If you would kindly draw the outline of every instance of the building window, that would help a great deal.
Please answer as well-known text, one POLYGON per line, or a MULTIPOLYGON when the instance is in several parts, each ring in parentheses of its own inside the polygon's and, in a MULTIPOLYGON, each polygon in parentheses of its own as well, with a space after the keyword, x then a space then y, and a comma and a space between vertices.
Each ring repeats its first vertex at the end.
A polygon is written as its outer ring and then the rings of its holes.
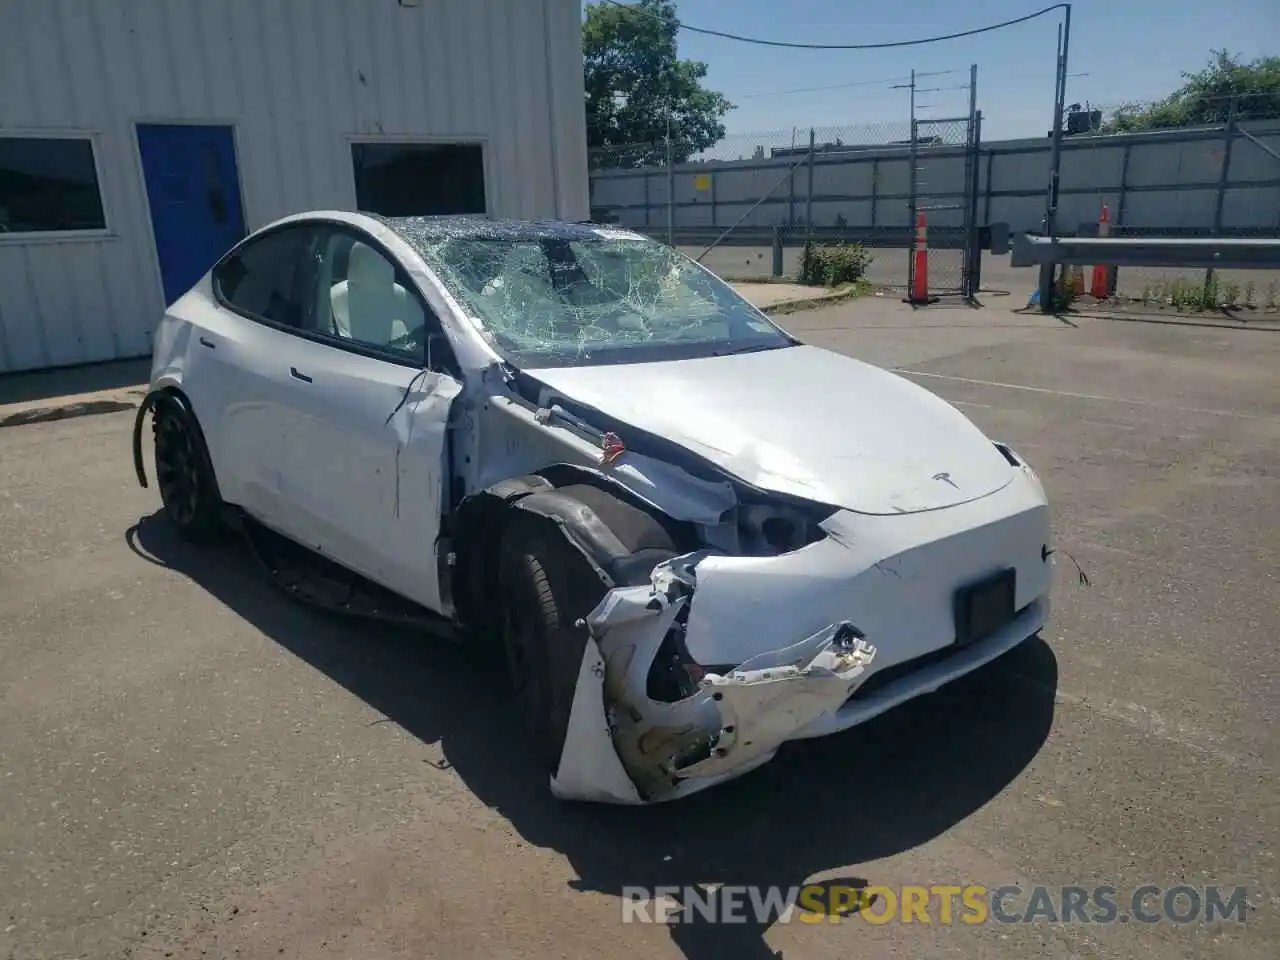
POLYGON ((106 224, 94 157, 92 141, 88 138, 51 138, 0 136, 0 234, 105 230, 106 224))
POLYGON ((358 210, 394 217, 422 215, 486 214, 483 154, 480 144, 430 144, 365 142, 351 144, 358 210))

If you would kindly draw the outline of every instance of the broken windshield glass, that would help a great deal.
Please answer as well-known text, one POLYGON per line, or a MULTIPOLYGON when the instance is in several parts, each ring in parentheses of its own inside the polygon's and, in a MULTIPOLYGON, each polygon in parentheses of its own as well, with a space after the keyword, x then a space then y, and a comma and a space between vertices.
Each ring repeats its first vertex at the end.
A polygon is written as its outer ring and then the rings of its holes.
POLYGON ((503 355, 522 366, 595 364, 719 355, 789 346, 793 341, 729 286, 671 248, 650 239, 602 232, 591 237, 507 237, 459 236, 432 243, 424 251, 428 263, 503 355))

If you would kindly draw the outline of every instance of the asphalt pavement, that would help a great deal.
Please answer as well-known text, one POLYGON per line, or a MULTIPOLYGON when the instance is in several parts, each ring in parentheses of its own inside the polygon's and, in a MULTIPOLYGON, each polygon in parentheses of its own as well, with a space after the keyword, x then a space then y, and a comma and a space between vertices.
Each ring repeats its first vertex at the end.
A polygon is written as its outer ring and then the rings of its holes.
POLYGON ((895 369, 951 401, 1036 466, 1054 503, 1058 569, 1050 628, 985 669, 849 733, 791 746, 759 772, 681 803, 645 810, 566 805, 553 799, 521 740, 497 664, 420 637, 319 615, 277 594, 238 546, 199 550, 177 541, 131 473, 128 412, 0 428, 0 958, 354 958, 761 958, 940 957, 1275 958, 1280 951, 1275 642, 1280 620, 1280 331, 1016 314, 997 306, 919 310, 874 298, 782 318, 802 338, 895 369), (623 924, 626 888, 710 884, 795 885, 811 880, 899 890, 903 885, 1113 886, 1122 908, 1142 885, 1247 888, 1246 921, 1013 923, 873 922, 856 914, 835 922, 623 924))

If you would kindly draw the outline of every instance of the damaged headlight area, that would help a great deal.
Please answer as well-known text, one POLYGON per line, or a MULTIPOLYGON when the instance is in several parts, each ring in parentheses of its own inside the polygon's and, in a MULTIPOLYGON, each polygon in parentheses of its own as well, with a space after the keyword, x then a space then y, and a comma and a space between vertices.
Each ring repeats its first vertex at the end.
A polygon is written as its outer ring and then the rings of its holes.
POLYGON ((578 679, 566 740, 552 788, 562 798, 641 804, 674 799, 737 776, 768 761, 783 743, 827 711, 837 709, 857 689, 876 650, 852 622, 835 623, 790 645, 754 657, 724 672, 715 672, 693 662, 683 647, 683 627, 696 585, 696 565, 705 554, 689 554, 658 565, 650 585, 612 589, 582 623, 589 634, 578 679))
POLYGON ((777 496, 753 501, 744 491, 738 490, 739 503, 716 526, 700 526, 699 534, 706 545, 725 554, 740 556, 774 556, 800 549, 827 536, 821 525, 837 508, 777 496))

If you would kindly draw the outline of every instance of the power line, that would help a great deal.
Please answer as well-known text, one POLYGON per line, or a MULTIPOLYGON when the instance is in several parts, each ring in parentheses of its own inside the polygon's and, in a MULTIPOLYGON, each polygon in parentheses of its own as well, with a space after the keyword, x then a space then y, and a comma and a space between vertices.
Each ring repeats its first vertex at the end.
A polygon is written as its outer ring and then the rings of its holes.
MULTIPOLYGON (((741 100, 805 93, 829 91, 868 86, 890 85, 911 78, 904 76, 892 77, 870 80, 863 80, 831 85, 768 91, 739 95, 734 99, 741 100)), ((916 76, 936 76, 962 73, 958 70, 936 71, 930 74, 919 74, 916 76)))
POLYGON ((601 0, 606 3, 665 23, 673 21, 677 28, 690 32, 754 45, 795 49, 824 50, 867 50, 909 47, 974 36, 1021 24, 1060 9, 1068 9, 1069 3, 1057 3, 1021 17, 960 32, 910 40, 863 44, 818 44, 771 40, 747 37, 722 31, 693 26, 676 19, 672 21, 632 4, 624 3, 619 0, 601 0))
POLYGON ((904 79, 903 77, 892 77, 872 80, 857 81, 831 85, 760 92, 740 95, 736 98, 740 100, 805 93, 838 90, 856 87, 886 85, 904 79))

